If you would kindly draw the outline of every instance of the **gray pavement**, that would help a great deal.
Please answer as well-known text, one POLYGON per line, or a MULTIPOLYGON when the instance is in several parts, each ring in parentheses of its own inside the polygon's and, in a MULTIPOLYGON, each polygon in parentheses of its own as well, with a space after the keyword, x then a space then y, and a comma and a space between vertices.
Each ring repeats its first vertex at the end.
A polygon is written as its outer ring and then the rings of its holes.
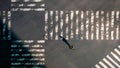
POLYGON ((65 43, 60 40, 56 41, 48 41, 50 40, 46 41, 46 66, 49 68, 91 68, 96 64, 103 58, 108 54, 116 47, 118 46, 118 45, 117 41, 106 41, 104 40, 102 41, 98 40, 100 41, 90 40, 71 40, 69 41, 71 45, 72 44, 75 48, 75 50, 70 50, 65 43))

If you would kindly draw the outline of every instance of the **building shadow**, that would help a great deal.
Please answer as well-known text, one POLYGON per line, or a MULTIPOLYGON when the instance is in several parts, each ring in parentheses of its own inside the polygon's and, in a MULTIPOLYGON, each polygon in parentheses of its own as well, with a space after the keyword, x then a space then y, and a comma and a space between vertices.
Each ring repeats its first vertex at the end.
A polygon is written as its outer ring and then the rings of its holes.
POLYGON ((23 67, 28 68, 38 67, 41 68, 46 68, 45 65, 39 65, 41 64, 37 65, 34 64, 40 63, 38 61, 34 60, 31 61, 32 58, 35 58, 31 55, 32 53, 28 51, 28 48, 25 48, 24 45, 26 43, 20 42, 14 42, 17 41, 19 39, 21 39, 11 30, 10 29, 11 35, 9 36, 12 36, 12 40, 9 40, 8 37, 8 32, 9 34, 8 30, 9 31, 6 24, 3 24, 2 19, 2 17, 0 17, 0 51, 1 49, 0 54, 0 67, 4 68, 8 68, 12 67, 19 68, 20 67, 21 68, 25 68, 23 67), (28 54, 31 56, 21 56, 24 54, 28 54), (4 40, 3 37, 6 37, 4 40), (7 27, 4 27, 5 26, 7 27), (20 51, 21 50, 23 51, 20 51))

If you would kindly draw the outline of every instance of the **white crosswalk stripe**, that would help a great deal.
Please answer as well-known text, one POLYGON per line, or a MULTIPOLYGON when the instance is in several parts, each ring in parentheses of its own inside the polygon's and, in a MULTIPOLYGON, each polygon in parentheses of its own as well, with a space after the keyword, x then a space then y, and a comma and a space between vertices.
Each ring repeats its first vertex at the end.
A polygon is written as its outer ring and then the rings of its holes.
POLYGON ((97 64, 94 66, 97 68, 102 68, 97 64))
POLYGON ((104 68, 109 68, 101 61, 98 63, 104 68))
POLYGON ((114 50, 120 57, 120 51, 118 49, 114 49, 114 50))
POLYGON ((114 65, 110 63, 112 62, 110 62, 105 58, 102 60, 107 64, 109 65, 107 66, 111 66, 109 67, 114 68, 114 65))

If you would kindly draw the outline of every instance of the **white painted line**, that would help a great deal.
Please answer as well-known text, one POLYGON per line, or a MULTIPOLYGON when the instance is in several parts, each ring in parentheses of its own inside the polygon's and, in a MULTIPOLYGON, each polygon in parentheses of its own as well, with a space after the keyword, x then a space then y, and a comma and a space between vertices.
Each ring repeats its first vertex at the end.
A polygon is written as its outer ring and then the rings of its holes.
POLYGON ((111 31, 111 40, 114 40, 114 31, 111 31))
POLYGON ((51 41, 53 38, 53 29, 50 33, 51 41))
POLYGON ((118 45, 119 50, 120 49, 120 45, 118 45))
POLYGON ((19 0, 11 0, 11 2, 17 2, 19 0))
POLYGON ((31 8, 17 8, 21 11, 31 11, 33 9, 31 8))
POLYGON ((24 40, 24 43, 33 43, 35 41, 33 40, 24 40))
POLYGON ((120 52, 117 48, 113 50, 116 52, 120 57, 120 52))
POLYGON ((111 53, 115 59, 117 59, 120 63, 120 59, 115 53, 111 52, 111 53))
POLYGON ((95 39, 94 38, 94 21, 95 15, 94 17, 94 12, 91 11, 91 40, 95 39))
POLYGON ((79 19, 78 17, 80 16, 78 16, 79 12, 80 11, 76 11, 76 35, 78 35, 79 31, 79 25, 78 27, 79 19))
POLYGON ((40 2, 44 0, 42 0, 32 0, 35 2, 40 2))
POLYGON ((70 36, 71 34, 70 38, 72 39, 73 37, 73 33, 74 35, 73 30, 73 26, 74 22, 73 21, 74 11, 71 11, 71 18, 70 16, 71 22, 71 31, 70 36))
MULTIPOLYGON (((96 40, 99 40, 99 36, 100 26, 98 20, 96 23, 96 40)), ((99 17, 100 11, 96 11, 96 18, 99 19, 99 17)))
POLYGON ((119 11, 116 11, 116 18, 119 19, 119 11))
POLYGON ((8 11, 8 29, 11 30, 11 13, 12 12, 8 11))
POLYGON ((94 66, 97 68, 102 68, 97 64, 94 66))
MULTIPOLYGON (((30 52, 45 52, 45 49, 31 49, 27 50, 30 52)), ((29 45, 25 46, 28 47, 29 47, 29 45)))
POLYGON ((113 63, 118 67, 120 67, 120 65, 116 62, 108 55, 106 57, 113 63))
POLYGON ((45 8, 37 8, 35 9, 31 9, 34 11, 45 11, 45 8))
POLYGON ((102 68, 109 68, 101 61, 98 63, 102 66, 104 67, 102 68))
POLYGON ((38 40, 37 43, 45 43, 45 40, 38 40))
POLYGON ((27 6, 32 7, 36 6, 36 4, 27 4, 27 6))
MULTIPOLYGON (((58 23, 55 28, 55 34, 59 33, 58 32, 58 23)), ((55 40, 58 40, 58 36, 56 34, 55 36, 55 40)))
POLYGON ((119 29, 120 25, 117 29, 116 27, 116 40, 119 40, 119 29))
POLYGON ((113 65, 105 58, 103 58, 103 61, 108 64, 111 68, 115 68, 114 65, 113 65))

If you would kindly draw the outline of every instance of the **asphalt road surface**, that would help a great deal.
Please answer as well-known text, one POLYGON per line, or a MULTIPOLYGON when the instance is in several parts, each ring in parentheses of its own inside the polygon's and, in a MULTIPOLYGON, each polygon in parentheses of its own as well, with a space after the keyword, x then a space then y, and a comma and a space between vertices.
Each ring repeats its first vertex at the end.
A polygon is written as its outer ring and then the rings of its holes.
MULTIPOLYGON (((120 0, 57 0, 48 0, 44 1, 40 0, 34 0, 40 2, 36 3, 38 2, 29 2, 35 4, 31 6, 28 2, 24 2, 20 1, 14 2, 14 0, 12 0, 13 2, 12 1, 13 6, 11 7, 10 8, 11 3, 6 0, 6 1, 1 0, 0 3, 0 9, 1 13, 0 14, 2 18, 2 15, 5 19, 7 23, 8 21, 7 11, 11 11, 11 18, 9 18, 11 22, 11 29, 12 31, 15 36, 14 36, 12 36, 12 40, 45 40, 45 64, 47 68, 91 68, 93 67, 97 68, 101 67, 105 67, 105 65, 100 62, 100 64, 99 62, 109 54, 112 54, 113 57, 115 57, 114 53, 110 53, 116 48, 117 48, 117 58, 114 59, 115 62, 109 60, 109 62, 113 64, 114 67, 119 67, 120 65, 119 61, 120 55, 120 48, 117 47, 120 45, 120 25, 119 23, 115 24, 115 21, 120 19, 119 17, 120 11, 120 0), (74 49, 69 49, 67 45, 57 37, 60 35, 64 36, 67 39, 70 44, 74 46, 74 49), (45 8, 45 10, 37 10, 35 9, 39 7, 45 8), (25 4, 22 7, 21 3, 25 4), (14 39, 16 35, 18 38, 14 39), (100 65, 95 67, 96 64, 100 65), (11 10, 9 9, 14 9, 15 7, 15 10, 11 10), (92 37, 92 31, 94 35, 92 37), (44 3, 46 4, 44 6, 43 2, 44 3), (20 10, 18 9, 23 8, 20 10), (28 7, 27 8, 27 9, 24 8, 28 7), (6 14, 6 15, 3 14, 7 13, 6 14), (49 13, 48 14, 48 15, 45 14, 49 13), (93 20, 93 21, 90 20, 94 19, 93 20), (38 5, 40 4, 41 6, 38 5), (115 25, 116 27, 113 26, 115 25), (93 37, 94 39, 91 38, 93 37), (109 39, 106 38, 108 37, 109 39), (103 38, 105 39, 100 39, 103 38)), ((105 64, 109 67, 110 65, 105 64)), ((109 59, 108 56, 107 59, 109 59)))

